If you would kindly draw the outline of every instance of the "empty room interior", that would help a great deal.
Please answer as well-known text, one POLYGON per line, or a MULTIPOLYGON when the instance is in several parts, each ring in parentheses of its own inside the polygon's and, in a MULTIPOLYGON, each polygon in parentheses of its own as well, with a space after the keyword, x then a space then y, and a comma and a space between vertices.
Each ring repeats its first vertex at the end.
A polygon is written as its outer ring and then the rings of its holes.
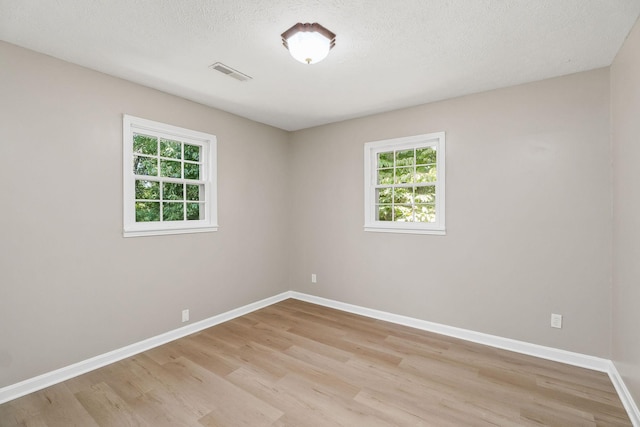
POLYGON ((246 1, 0 0, 1 257, 0 262, 0 426, 462 426, 466 425, 640 426, 640 29, 638 0, 434 1, 246 1))

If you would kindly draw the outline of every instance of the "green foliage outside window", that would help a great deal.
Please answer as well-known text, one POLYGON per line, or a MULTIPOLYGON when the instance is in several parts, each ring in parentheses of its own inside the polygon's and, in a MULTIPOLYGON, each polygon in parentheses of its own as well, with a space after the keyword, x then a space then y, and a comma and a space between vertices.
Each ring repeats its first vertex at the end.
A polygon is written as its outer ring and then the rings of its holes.
POLYGON ((133 141, 134 160, 133 165, 133 174, 141 178, 135 180, 135 217, 137 222, 200 220, 203 214, 203 197, 204 185, 199 183, 188 183, 188 180, 201 180, 201 146, 140 134, 134 134, 133 141), (178 181, 165 181, 164 178, 178 180, 178 181))
POLYGON ((376 197, 377 221, 419 222, 435 222, 435 205, 436 201, 435 184, 437 180, 437 152, 434 146, 421 148, 401 150, 378 153, 377 158, 377 184, 376 197))

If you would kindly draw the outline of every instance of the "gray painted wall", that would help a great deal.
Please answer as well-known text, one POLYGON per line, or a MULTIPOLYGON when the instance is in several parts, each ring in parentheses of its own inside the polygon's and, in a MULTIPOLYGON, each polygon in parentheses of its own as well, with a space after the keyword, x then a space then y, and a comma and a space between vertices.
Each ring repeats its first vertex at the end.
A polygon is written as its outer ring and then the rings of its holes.
POLYGON ((295 132, 292 137, 293 261, 291 265, 293 289, 337 300, 481 332, 597 356, 609 357, 611 265, 611 205, 609 125, 609 69, 599 70, 508 88, 295 132), (363 146, 364 142, 440 131, 446 131, 447 157, 446 196, 447 236, 363 232, 363 146), (550 329, 550 313, 564 314, 564 329, 550 329), (310 284, 310 273, 317 273, 318 284, 310 284))
POLYGON ((612 358, 636 402, 640 402, 640 212, 640 193, 638 189, 640 179, 640 21, 635 26, 616 58, 611 68, 612 137, 614 182, 614 217, 613 238, 614 246, 613 293, 612 358))
POLYGON ((2 165, 0 171, 2 237, 0 243, 0 387, 181 327, 181 309, 190 308, 192 322, 289 290, 285 265, 288 205, 288 136, 286 132, 4 43, 0 43, 0 133, 2 165), (214 233, 132 238, 122 238, 122 113, 129 114, 217 135, 218 139, 219 231, 214 233))

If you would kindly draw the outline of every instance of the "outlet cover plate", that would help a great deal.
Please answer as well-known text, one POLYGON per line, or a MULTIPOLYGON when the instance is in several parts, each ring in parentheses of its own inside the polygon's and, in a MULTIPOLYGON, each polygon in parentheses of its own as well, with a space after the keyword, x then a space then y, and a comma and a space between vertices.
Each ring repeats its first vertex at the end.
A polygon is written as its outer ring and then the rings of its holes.
POLYGON ((556 328, 562 328, 562 315, 558 314, 551 314, 551 327, 556 328))

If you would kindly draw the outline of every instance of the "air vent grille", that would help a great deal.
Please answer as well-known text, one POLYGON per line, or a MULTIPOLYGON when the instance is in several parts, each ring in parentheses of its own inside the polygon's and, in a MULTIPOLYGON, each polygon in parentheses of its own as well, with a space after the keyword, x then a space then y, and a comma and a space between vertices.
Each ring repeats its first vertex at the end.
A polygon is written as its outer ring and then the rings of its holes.
POLYGON ((209 67, 213 69, 237 80, 242 81, 248 81, 253 78, 232 68, 220 62, 216 62, 209 67))

